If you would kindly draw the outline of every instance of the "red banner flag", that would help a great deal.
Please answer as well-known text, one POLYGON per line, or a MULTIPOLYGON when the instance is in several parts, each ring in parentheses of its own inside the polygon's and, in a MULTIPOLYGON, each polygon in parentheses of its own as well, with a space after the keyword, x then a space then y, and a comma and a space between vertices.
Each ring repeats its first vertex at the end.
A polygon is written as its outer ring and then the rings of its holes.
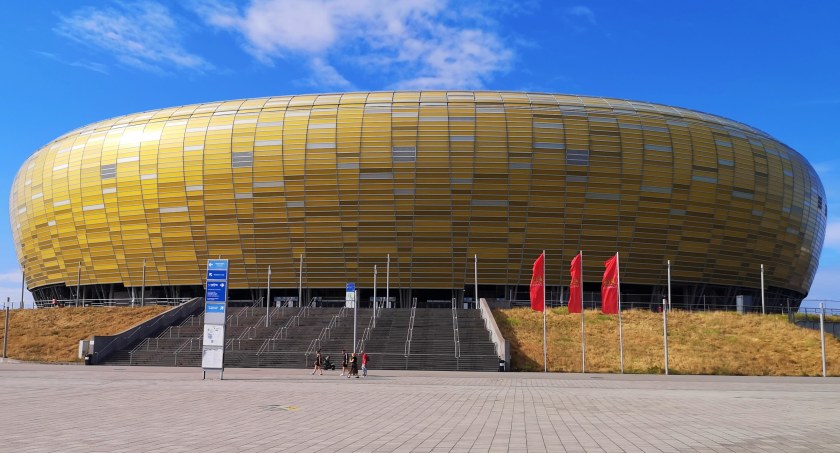
POLYGON ((530 293, 531 309, 542 312, 544 309, 544 276, 545 272, 544 267, 544 261, 545 255, 544 251, 537 259, 534 264, 532 278, 530 285, 530 293))
POLYGON ((618 314, 618 291, 617 287, 618 281, 618 258, 617 254, 605 261, 605 271, 603 275, 601 292, 602 308, 602 313, 607 314, 618 314))
POLYGON ((570 294, 568 306, 569 313, 581 313, 582 307, 582 303, 581 284, 582 280, 581 255, 579 252, 571 262, 570 272, 571 276, 570 290, 570 294))

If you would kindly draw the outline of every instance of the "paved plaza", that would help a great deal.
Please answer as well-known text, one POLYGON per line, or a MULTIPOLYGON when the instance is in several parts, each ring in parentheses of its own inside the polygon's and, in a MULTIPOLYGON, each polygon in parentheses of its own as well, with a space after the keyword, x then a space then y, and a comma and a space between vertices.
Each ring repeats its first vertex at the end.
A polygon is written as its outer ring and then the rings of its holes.
POLYGON ((264 369, 228 369, 220 381, 216 373, 203 380, 200 368, 97 367, 0 363, 2 398, 0 452, 76 451, 81 452, 199 452, 272 451, 317 452, 355 451, 366 452, 406 451, 429 452, 508 451, 518 452, 621 451, 840 451, 840 379, 805 378, 547 374, 374 371, 365 379, 345 379, 336 370, 313 376, 306 370, 264 369))

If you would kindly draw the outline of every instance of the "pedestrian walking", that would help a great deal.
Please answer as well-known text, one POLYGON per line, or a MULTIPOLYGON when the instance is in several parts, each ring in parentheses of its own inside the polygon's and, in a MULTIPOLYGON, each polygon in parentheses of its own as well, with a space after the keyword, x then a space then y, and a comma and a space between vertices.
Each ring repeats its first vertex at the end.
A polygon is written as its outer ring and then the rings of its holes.
POLYGON ((368 368, 369 358, 366 352, 362 350, 361 355, 362 369, 362 373, 363 377, 366 377, 367 375, 368 368))
POLYGON ((339 376, 345 376, 345 373, 349 378, 349 358, 348 354, 344 348, 342 351, 342 372, 339 376))
POLYGON ((317 370, 320 374, 318 375, 323 375, 322 362, 322 357, 321 352, 319 349, 316 353, 315 358, 314 368, 312 374, 313 376, 317 370))
POLYGON ((359 378, 358 373, 358 369, 357 358, 356 353, 353 353, 350 358, 350 374, 346 377, 350 378, 352 376, 356 376, 354 377, 359 378))

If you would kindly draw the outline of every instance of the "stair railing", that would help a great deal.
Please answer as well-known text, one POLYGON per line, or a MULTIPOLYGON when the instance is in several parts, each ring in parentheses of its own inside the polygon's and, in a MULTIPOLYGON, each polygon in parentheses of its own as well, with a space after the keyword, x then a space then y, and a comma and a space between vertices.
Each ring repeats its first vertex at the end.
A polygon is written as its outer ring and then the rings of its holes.
POLYGON ((454 299, 453 298, 452 312, 453 330, 455 350, 455 358, 460 358, 460 342, 459 327, 457 311, 457 307, 454 299))
POLYGON ((413 334, 413 328, 415 319, 416 309, 416 299, 412 304, 411 312, 408 329, 404 352, 405 359, 408 359, 410 352, 410 345, 413 334))
POLYGON ((189 347, 188 351, 192 351, 193 347, 193 342, 197 340, 201 340, 198 338, 189 338, 188 340, 184 342, 184 344, 179 347, 174 353, 174 363, 176 367, 178 362, 177 360, 178 354, 182 352, 189 346, 189 347))

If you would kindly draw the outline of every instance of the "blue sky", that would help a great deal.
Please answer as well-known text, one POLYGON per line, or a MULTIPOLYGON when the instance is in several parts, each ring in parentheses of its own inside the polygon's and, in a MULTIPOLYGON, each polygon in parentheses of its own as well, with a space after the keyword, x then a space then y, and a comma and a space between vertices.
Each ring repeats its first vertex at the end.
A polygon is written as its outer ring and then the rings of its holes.
MULTIPOLYGON (((4 148, 0 154, 2 212, 8 212, 8 192, 15 173, 32 152, 65 132, 102 119, 140 111, 201 102, 276 95, 358 90, 426 89, 478 89, 541 91, 643 100, 699 110, 735 119, 763 130, 802 153, 815 166, 825 185, 829 204, 829 225, 818 274, 808 299, 840 300, 840 226, 832 201, 840 198, 840 113, 840 26, 840 2, 825 0, 806 2, 742 0, 507 1, 385 0, 139 1, 51 1, 7 2, 0 18, 0 50, 3 56, 0 119, 4 148)), ((0 226, 0 298, 20 299, 20 271, 14 253, 10 228, 7 221, 0 226)))

